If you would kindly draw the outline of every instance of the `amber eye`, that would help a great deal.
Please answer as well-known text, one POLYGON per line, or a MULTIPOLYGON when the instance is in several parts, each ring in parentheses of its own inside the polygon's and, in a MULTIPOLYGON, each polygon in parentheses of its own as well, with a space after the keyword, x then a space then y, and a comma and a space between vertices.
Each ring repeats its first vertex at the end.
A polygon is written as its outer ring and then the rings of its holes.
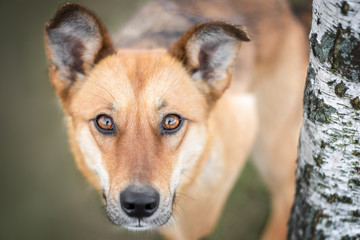
POLYGON ((162 122, 163 132, 165 134, 169 134, 177 132, 180 128, 182 124, 182 119, 179 115, 173 114, 169 114, 164 117, 162 122))
POLYGON ((106 134, 111 134, 115 133, 115 127, 112 119, 110 116, 104 114, 97 116, 97 118, 95 120, 95 124, 97 128, 101 133, 106 134))

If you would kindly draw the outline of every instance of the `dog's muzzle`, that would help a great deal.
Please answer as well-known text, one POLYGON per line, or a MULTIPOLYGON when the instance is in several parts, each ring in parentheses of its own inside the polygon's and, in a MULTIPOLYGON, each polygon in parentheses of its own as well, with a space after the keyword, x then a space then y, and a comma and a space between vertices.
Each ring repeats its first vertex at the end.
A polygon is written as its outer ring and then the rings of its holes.
POLYGON ((111 222, 115 224, 131 230, 142 230, 153 229, 166 224, 172 215, 173 197, 169 195, 161 196, 151 185, 141 185, 133 184, 129 186, 119 194, 104 196, 107 204, 107 214, 111 222))

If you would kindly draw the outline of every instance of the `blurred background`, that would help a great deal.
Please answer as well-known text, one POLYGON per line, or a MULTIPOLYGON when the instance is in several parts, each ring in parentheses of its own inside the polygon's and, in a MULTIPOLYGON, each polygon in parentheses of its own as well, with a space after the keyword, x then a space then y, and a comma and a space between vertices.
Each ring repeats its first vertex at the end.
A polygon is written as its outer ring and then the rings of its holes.
MULTIPOLYGON (((132 233, 111 225, 106 217, 102 200, 99 195, 83 178, 77 170, 68 146, 63 115, 48 78, 47 62, 43 45, 43 29, 45 22, 49 20, 63 1, 47 0, 14 0, 10 1, 0 0, 0 104, 1 108, 0 141, 0 176, 1 180, 0 217, 0 239, 26 239, 30 240, 55 239, 162 239, 155 233, 132 233)), ((213 235, 205 239, 258 239, 265 224, 269 209, 269 198, 264 186, 252 165, 248 163, 235 188, 226 206, 221 219, 213 235)), ((119 29, 141 5, 149 1, 139 0, 106 0, 101 1, 91 0, 78 1, 95 11, 112 33, 119 29)))

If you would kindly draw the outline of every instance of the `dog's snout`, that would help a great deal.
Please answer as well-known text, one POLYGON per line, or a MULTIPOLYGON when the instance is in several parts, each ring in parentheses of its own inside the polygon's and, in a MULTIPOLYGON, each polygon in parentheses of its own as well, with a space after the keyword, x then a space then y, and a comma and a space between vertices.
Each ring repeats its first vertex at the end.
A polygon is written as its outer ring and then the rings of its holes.
POLYGON ((120 203, 123 210, 129 217, 135 217, 140 219, 142 218, 151 216, 157 209, 159 205, 159 193, 155 189, 150 186, 141 186, 131 185, 123 191, 120 195, 120 203))

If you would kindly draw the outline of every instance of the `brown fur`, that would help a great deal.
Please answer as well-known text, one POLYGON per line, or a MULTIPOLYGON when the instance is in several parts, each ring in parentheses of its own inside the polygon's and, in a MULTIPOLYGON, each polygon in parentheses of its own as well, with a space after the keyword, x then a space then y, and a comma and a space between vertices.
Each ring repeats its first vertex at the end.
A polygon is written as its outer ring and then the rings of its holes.
POLYGON ((211 233, 221 212, 224 203, 249 153, 253 150, 253 159, 269 187, 272 198, 271 218, 262 239, 285 239, 287 221, 294 192, 294 174, 298 134, 301 121, 301 100, 307 59, 304 29, 293 16, 285 0, 199 1, 158 1, 145 6, 115 38, 118 46, 125 49, 115 51, 104 27, 92 12, 76 4, 67 4, 59 9, 55 16, 46 27, 45 36, 46 48, 50 63, 50 78, 61 101, 66 114, 70 142, 79 169, 92 184, 105 195, 109 217, 115 224, 124 225, 128 224, 120 219, 119 195, 129 184, 152 185, 160 194, 162 220, 167 216, 165 212, 181 208, 181 217, 176 218, 172 227, 158 226, 161 233, 170 239, 198 239, 211 233), (181 129, 174 135, 163 135, 159 130, 159 122, 168 113, 177 113, 186 118, 181 129), (110 137, 99 133, 94 124, 94 118, 101 113, 112 117, 116 127, 116 134, 110 137), (242 41, 250 41, 246 28, 220 21, 197 24, 209 18, 221 18, 228 16, 225 20, 248 26, 253 42, 244 44, 241 53, 236 55, 242 41), (70 16, 80 16, 81 23, 93 30, 73 34, 74 26, 66 21, 70 16), (224 60, 211 62, 217 55, 212 53, 217 49, 223 49, 226 53, 218 52, 224 60), (58 44, 53 38, 59 31, 64 40, 58 44), (176 191, 190 198, 175 198, 176 191), (75 48, 73 42, 66 41, 69 36, 81 47, 75 48), (174 177, 180 168, 178 183, 174 177), (169 47, 167 51, 158 47, 169 47), (89 45, 89 39, 95 41, 89 45))

